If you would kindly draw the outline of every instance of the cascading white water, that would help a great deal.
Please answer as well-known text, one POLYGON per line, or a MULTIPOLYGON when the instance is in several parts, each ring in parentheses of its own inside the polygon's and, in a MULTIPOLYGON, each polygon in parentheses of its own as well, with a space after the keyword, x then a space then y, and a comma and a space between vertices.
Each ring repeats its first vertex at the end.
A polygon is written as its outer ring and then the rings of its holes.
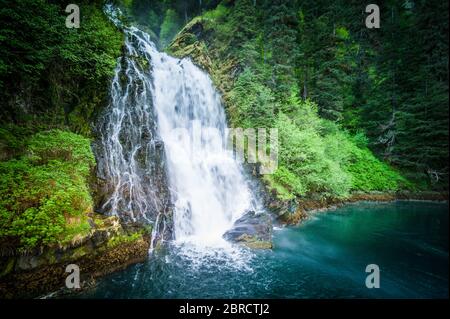
POLYGON ((251 208, 252 197, 240 167, 226 147, 226 121, 220 99, 208 75, 198 68, 188 59, 180 60, 159 52, 151 44, 147 44, 151 60, 154 85, 152 91, 155 110, 158 120, 159 133, 165 144, 170 184, 172 188, 175 207, 174 221, 175 238, 180 241, 190 241, 211 245, 215 245, 223 242, 222 236, 243 213, 251 208))
POLYGON ((112 182, 111 196, 103 203, 102 208, 115 215, 119 215, 133 221, 140 220, 152 221, 153 213, 163 211, 167 205, 165 197, 165 170, 160 164, 164 161, 161 142, 156 131, 155 115, 152 106, 151 88, 152 84, 149 72, 144 70, 138 61, 139 54, 134 47, 133 38, 129 35, 125 44, 125 56, 119 60, 112 83, 110 93, 112 99, 99 128, 100 140, 99 172, 101 177, 112 182))
POLYGON ((109 120, 108 137, 104 139, 108 151, 110 170, 118 181, 113 195, 109 202, 115 205, 123 200, 124 195, 128 195, 126 203, 131 207, 144 210, 150 206, 156 207, 158 202, 148 206, 148 200, 157 198, 157 194, 148 194, 149 186, 144 183, 133 161, 123 160, 123 157, 134 158, 134 154, 142 149, 151 154, 154 147, 154 140, 160 138, 164 144, 167 176, 171 199, 174 205, 173 219, 175 240, 181 243, 193 243, 200 246, 219 247, 227 245, 222 236, 242 214, 249 210, 254 210, 252 196, 239 163, 233 158, 233 154, 227 149, 227 138, 226 119, 220 99, 209 76, 187 59, 178 59, 158 51, 148 34, 136 28, 123 28, 126 36, 126 85, 120 85, 120 78, 117 71, 113 84, 112 96, 116 102, 109 120), (143 129, 147 129, 152 125, 156 127, 153 138, 144 141, 141 137, 143 129), (124 139, 131 144, 127 149, 131 154, 124 156, 123 143, 119 136, 121 132, 125 134, 131 132, 131 136, 125 136, 124 139), (138 65, 139 58, 150 63, 150 72, 146 73, 138 65), (120 188, 121 183, 128 183, 126 193, 120 188), (134 189, 133 198, 128 193, 130 187, 134 189))
POLYGON ((157 50, 148 35, 132 27, 128 32, 132 33, 141 51, 148 53, 152 69, 153 85, 151 89, 158 127, 158 132, 164 142, 167 160, 169 180, 173 201, 175 205, 174 218, 175 240, 207 245, 218 245, 224 243, 222 236, 243 213, 252 208, 252 196, 240 167, 226 146, 226 120, 220 98, 207 74, 194 65, 189 59, 177 59, 157 50))
MULTIPOLYGON (((164 146, 158 134, 151 94, 152 81, 149 65, 150 57, 134 34, 134 30, 125 30, 126 39, 122 57, 118 59, 115 75, 111 83, 110 94, 110 102, 99 122, 97 129, 99 140, 93 145, 97 158, 97 176, 103 181, 100 185, 100 202, 97 209, 107 214, 117 215, 126 222, 135 221, 153 224, 151 245, 160 240, 167 240, 172 238, 171 217, 173 211, 166 173, 164 146)), ((118 11, 108 5, 105 9, 115 24, 121 25, 117 15, 118 11)))

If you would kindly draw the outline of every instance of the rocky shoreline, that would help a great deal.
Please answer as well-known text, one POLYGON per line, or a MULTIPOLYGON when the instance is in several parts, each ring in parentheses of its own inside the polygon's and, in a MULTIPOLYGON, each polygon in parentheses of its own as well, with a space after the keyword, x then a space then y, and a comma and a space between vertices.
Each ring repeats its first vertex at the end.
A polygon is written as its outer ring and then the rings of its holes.
POLYGON ((289 200, 280 200, 275 192, 270 193, 263 189, 263 187, 259 187, 259 191, 264 194, 263 198, 265 206, 270 212, 261 212, 257 214, 252 211, 246 213, 234 223, 233 227, 222 236, 231 242, 254 249, 273 249, 272 234, 272 224, 278 224, 283 226, 296 225, 308 219, 309 215, 314 212, 330 210, 351 203, 363 201, 382 202, 386 202, 398 200, 415 200, 448 201, 448 193, 430 192, 419 192, 415 193, 403 191, 404 192, 390 192, 354 193, 347 198, 328 198, 318 195, 314 197, 289 200))
MULTIPOLYGON (((35 252, 22 253, 2 251, 0 258, 0 299, 23 298, 34 298, 54 292, 50 297, 69 295, 88 289, 95 285, 95 279, 113 272, 121 270, 135 263, 143 262, 147 259, 150 246, 149 230, 137 225, 122 226, 117 217, 106 217, 102 228, 97 228, 84 238, 80 238, 77 242, 65 247, 54 247, 35 252), (65 288, 65 281, 69 273, 65 270, 68 264, 76 264, 80 270, 80 288, 71 289, 65 288)), ((371 193, 354 193, 350 197, 343 199, 321 197, 300 199, 288 201, 276 200, 274 194, 265 197, 265 203, 272 214, 275 223, 283 225, 295 225, 307 219, 310 213, 329 210, 351 203, 362 201, 386 202, 398 200, 415 200, 448 201, 448 193, 428 192, 394 192, 390 193, 375 192, 371 193)), ((271 238, 272 218, 250 212, 235 223, 234 229, 223 235, 226 239, 253 249, 272 249, 272 243, 271 238)))
POLYGON ((89 288, 94 284, 96 278, 125 268, 132 264, 142 262, 147 259, 150 246, 150 240, 149 231, 141 227, 122 227, 117 217, 109 217, 104 220, 103 227, 94 229, 85 237, 69 245, 61 247, 47 247, 39 251, 27 252, 14 252, 2 251, 0 258, 0 299, 25 298, 36 298, 57 291, 55 295, 66 294, 72 294, 89 288), (80 288, 67 289, 65 285, 66 279, 71 273, 66 271, 66 267, 71 264, 79 266, 80 282, 80 288))
POLYGON ((391 192, 353 193, 350 197, 341 199, 339 198, 329 198, 323 197, 298 199, 290 201, 283 201, 272 198, 275 196, 268 196, 266 199, 266 205, 275 215, 278 222, 285 225, 294 225, 299 223, 308 218, 308 214, 313 212, 330 210, 351 203, 362 201, 387 202, 398 200, 443 201, 448 201, 448 193, 438 192, 414 192, 403 191, 399 192, 391 192))

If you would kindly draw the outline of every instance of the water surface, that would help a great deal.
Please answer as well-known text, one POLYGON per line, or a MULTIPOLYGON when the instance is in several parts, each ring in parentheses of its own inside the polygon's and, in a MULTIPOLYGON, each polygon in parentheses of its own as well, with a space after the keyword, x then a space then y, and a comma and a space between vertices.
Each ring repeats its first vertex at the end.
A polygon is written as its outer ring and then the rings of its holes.
POLYGON ((96 289, 86 293, 81 297, 108 298, 448 298, 448 271, 449 261, 448 238, 448 204, 429 202, 399 201, 391 203, 357 203, 324 213, 317 213, 308 221, 299 226, 276 229, 274 233, 274 249, 270 251, 252 251, 244 249, 211 249, 206 255, 204 250, 196 252, 195 247, 172 246, 141 264, 135 265, 100 280, 96 289), (377 264, 381 271, 380 289, 368 289, 365 285, 366 274, 365 269, 368 264, 377 264))

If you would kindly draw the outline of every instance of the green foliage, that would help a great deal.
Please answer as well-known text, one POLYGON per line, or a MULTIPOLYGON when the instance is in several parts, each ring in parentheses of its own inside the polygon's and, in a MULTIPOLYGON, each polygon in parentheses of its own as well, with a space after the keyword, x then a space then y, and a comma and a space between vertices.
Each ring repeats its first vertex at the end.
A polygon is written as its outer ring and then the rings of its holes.
POLYGON ((229 12, 229 8, 225 7, 223 4, 219 4, 217 7, 211 10, 205 12, 202 16, 203 18, 211 20, 215 23, 219 22, 225 18, 229 12))
POLYGON ((279 198, 289 199, 314 193, 319 193, 325 196, 336 197, 347 197, 351 191, 390 191, 411 186, 401 175, 379 160, 367 149, 367 137, 361 132, 357 132, 353 137, 334 122, 319 117, 319 107, 310 100, 303 101, 298 95, 299 89, 295 86, 291 87, 289 97, 280 102, 276 102, 276 98, 269 87, 263 84, 265 80, 263 75, 258 76, 248 67, 239 75, 229 95, 229 109, 230 119, 234 126, 247 128, 268 127, 277 127, 279 134, 279 166, 275 173, 264 177, 269 187, 275 190, 279 198))
POLYGON ((23 248, 30 248, 40 245, 49 245, 70 240, 72 236, 87 229, 86 214, 92 210, 92 200, 87 183, 91 168, 95 163, 89 140, 73 133, 57 130, 37 133, 28 140, 26 152, 20 158, 0 163, 0 241, 9 238, 18 238, 23 248))
POLYGON ((112 248, 125 243, 128 243, 136 241, 140 239, 142 239, 142 235, 140 232, 136 232, 128 235, 122 235, 116 236, 109 240, 107 244, 108 247, 112 248))
POLYGON ((233 125, 243 127, 277 127, 279 134, 279 166, 274 174, 263 176, 270 189, 274 189, 280 199, 290 199, 301 196, 307 196, 314 193, 332 197, 347 197, 351 191, 392 191, 413 187, 400 174, 375 157, 367 147, 368 141, 366 136, 361 131, 352 136, 335 123, 319 117, 319 107, 310 100, 302 101, 298 95, 298 90, 296 86, 291 87, 289 97, 277 103, 271 90, 263 84, 265 77, 255 75, 249 68, 241 73, 229 95, 230 99, 229 113, 233 125))
POLYGON ((282 197, 302 196, 308 193, 320 193, 327 196, 336 197, 345 197, 352 191, 394 191, 412 186, 400 174, 373 156, 371 152, 363 146, 365 138, 359 135, 354 138, 330 121, 320 119, 317 114, 312 113, 316 108, 313 103, 307 101, 299 105, 299 110, 293 120, 284 114, 280 114, 277 123, 280 139, 280 166, 271 179, 272 185, 282 197), (280 185, 284 188, 279 193, 280 185))
POLYGON ((69 29, 64 25, 67 15, 64 11, 66 4, 57 4, 41 0, 9 1, 0 0, 0 19, 2 23, 0 30, 0 87, 3 92, 0 103, 3 107, 0 111, 0 123, 12 122, 24 126, 46 125, 48 127, 67 127, 86 136, 91 134, 91 123, 101 107, 106 104, 107 88, 123 44, 123 36, 102 12, 102 6, 99 1, 92 3, 85 1, 78 3, 80 7, 80 29, 69 29))
MULTIPOLYGON (((299 195, 303 195, 307 192, 312 193, 320 193, 331 196, 346 196, 350 188, 350 177, 342 166, 345 162, 339 158, 341 155, 329 150, 328 140, 320 134, 321 126, 314 126, 310 125, 304 127, 296 125, 287 115, 280 113, 276 123, 279 133, 280 144, 279 151, 280 162, 282 166, 290 172, 295 175, 295 179, 291 177, 285 180, 284 185, 293 190, 293 194, 299 195), (302 190, 301 194, 297 190, 302 190)), ((311 109, 310 102, 305 102, 305 107, 311 109)), ((283 182, 278 177, 277 182, 283 182)), ((298 106, 302 109, 302 104, 298 106)))
POLYGON ((350 35, 348 30, 344 27, 339 27, 337 28, 336 29, 336 34, 340 39, 345 40, 349 39, 350 35))
POLYGON ((122 37, 104 15, 99 7, 94 4, 80 4, 81 22, 79 29, 70 29, 65 27, 66 13, 58 6, 42 0, 27 0, 23 1, 6 1, 1 5, 0 16, 4 24, 0 31, 1 50, 0 61, 1 69, 0 78, 4 81, 6 76, 19 75, 23 79, 27 78, 38 79, 44 71, 50 68, 55 64, 69 67, 63 70, 68 76, 86 79, 102 79, 102 77, 109 77, 116 63, 116 58, 120 53, 120 48, 122 44, 122 37))
POLYGON ((167 46, 178 31, 180 27, 177 15, 175 11, 171 9, 168 9, 165 14, 163 22, 161 26, 160 37, 160 42, 163 47, 167 46))
POLYGON ((276 106, 275 98, 270 89, 263 85, 261 83, 252 71, 246 69, 238 78, 230 95, 230 100, 233 107, 230 111, 231 121, 237 127, 249 128, 247 127, 257 128, 272 127, 274 120, 274 109, 276 106))
POLYGON ((86 5, 79 9, 84 13, 82 17, 83 20, 79 29, 68 29, 64 35, 64 40, 58 47, 59 54, 64 64, 72 66, 64 71, 70 77, 82 78, 89 80, 95 80, 103 83, 104 79, 108 80, 113 74, 123 41, 122 37, 111 25, 103 13, 95 7, 86 5))
POLYGON ((1 126, 0 127, 0 161, 8 160, 17 156, 22 153, 26 145, 26 139, 33 132, 27 127, 21 127, 16 125, 10 124, 6 124, 1 126))
POLYGON ((93 154, 90 148, 90 141, 70 132, 57 130, 52 130, 52 131, 37 133, 30 139, 28 147, 29 153, 29 159, 36 163, 43 164, 53 161, 62 161, 72 163, 77 165, 77 174, 81 174, 83 177, 87 177, 89 173, 89 169, 95 164, 93 154))
POLYGON ((414 185, 401 176, 401 175, 386 164, 375 158, 371 151, 367 149, 352 148, 350 151, 351 159, 346 169, 353 176, 352 181, 352 190, 367 191, 391 191, 401 189, 415 189, 414 185))
POLYGON ((277 194, 278 198, 285 200, 293 199, 293 198, 305 195, 307 190, 305 186, 299 178, 293 173, 283 166, 279 166, 273 175, 268 175, 264 176, 265 180, 269 183, 269 187, 275 190, 277 194))
POLYGON ((22 74, 34 78, 38 77, 52 59, 56 53, 55 45, 61 40, 57 30, 55 27, 59 21, 63 21, 59 16, 57 7, 46 5, 44 0, 29 0, 13 2, 2 0, 0 3, 0 18, 2 22, 2 28, 0 28, 0 77, 3 81, 0 82, 0 88, 5 86, 4 80, 8 76, 14 74, 22 74))

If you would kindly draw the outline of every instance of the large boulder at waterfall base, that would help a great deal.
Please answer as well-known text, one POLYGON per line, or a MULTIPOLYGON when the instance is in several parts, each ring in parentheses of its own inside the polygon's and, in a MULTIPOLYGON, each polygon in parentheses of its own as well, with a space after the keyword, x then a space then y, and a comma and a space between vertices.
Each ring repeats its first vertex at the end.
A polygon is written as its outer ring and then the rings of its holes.
POLYGON ((259 249, 272 249, 272 221, 270 216, 265 213, 261 213, 257 214, 253 211, 249 211, 236 221, 231 229, 226 232, 223 236, 228 241, 244 245, 250 248, 259 249))

